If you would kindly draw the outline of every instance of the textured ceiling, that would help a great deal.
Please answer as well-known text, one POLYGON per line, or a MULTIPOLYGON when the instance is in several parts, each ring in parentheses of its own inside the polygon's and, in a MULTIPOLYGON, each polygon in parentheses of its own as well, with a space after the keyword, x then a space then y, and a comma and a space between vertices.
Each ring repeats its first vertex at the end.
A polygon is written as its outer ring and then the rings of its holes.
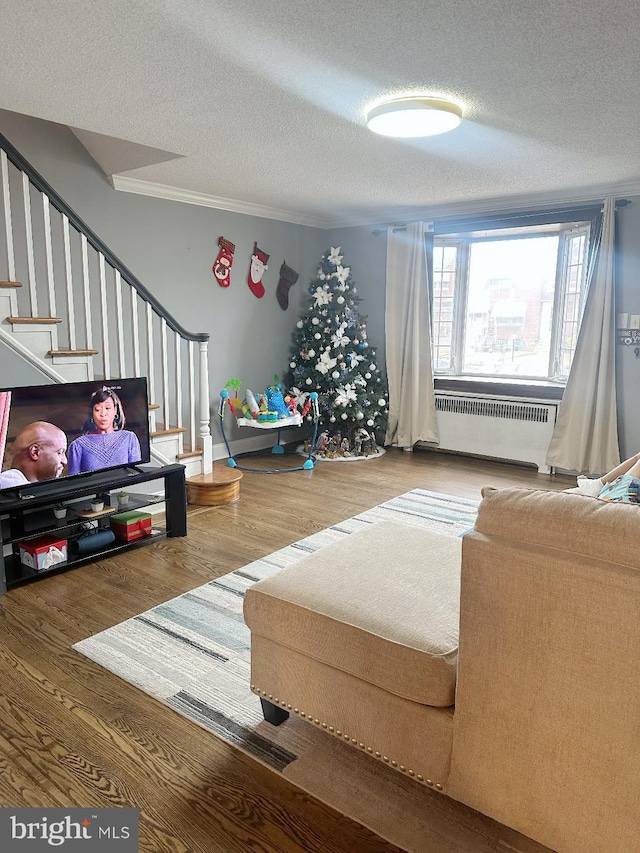
POLYGON ((598 191, 640 192, 640 4, 635 0, 396 0, 269 0, 64 0, 0 0, 3 59, 0 80, 0 107, 71 126, 107 174, 114 173, 218 198, 220 206, 257 205, 279 218, 321 225, 400 220, 464 203, 468 206, 508 197, 515 203, 539 197, 574 198, 598 191), (454 132, 422 140, 402 141, 378 137, 365 129, 366 108, 382 96, 417 90, 453 95, 464 104, 465 122, 454 132))

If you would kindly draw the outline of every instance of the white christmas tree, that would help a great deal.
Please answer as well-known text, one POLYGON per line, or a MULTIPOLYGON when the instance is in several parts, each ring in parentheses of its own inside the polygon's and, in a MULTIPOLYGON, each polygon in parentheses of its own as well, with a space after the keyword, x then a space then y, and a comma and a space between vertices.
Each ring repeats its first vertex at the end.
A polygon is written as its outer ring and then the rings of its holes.
POLYGON ((368 344, 365 318, 358 311, 359 298, 348 266, 344 266, 340 246, 326 251, 320 262, 316 276, 309 286, 310 299, 307 311, 297 323, 285 385, 300 398, 315 390, 318 394, 321 437, 317 446, 318 455, 335 456, 360 456, 378 453, 378 443, 383 441, 388 411, 388 395, 386 379, 377 364, 375 349, 368 344))

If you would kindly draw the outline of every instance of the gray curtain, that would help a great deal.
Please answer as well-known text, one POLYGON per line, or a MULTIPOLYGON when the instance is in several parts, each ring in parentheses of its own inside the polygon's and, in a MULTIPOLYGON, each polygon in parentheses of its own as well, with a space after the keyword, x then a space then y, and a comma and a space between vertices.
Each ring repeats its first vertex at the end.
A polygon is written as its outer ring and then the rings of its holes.
POLYGON ((616 467, 620 461, 618 438, 615 363, 616 334, 615 329, 615 199, 607 198, 604 204, 601 229, 593 261, 588 272, 588 291, 575 354, 546 460, 548 465, 594 476, 600 475, 616 467))
MULTIPOLYGON (((385 444, 410 449, 419 441, 439 442, 435 405, 431 347, 431 329, 429 295, 429 278, 424 223, 414 223, 402 229, 389 228, 387 238, 385 333, 386 337, 386 363, 389 387, 389 415, 385 444)), ((427 239, 433 243, 433 233, 427 233, 427 239)))

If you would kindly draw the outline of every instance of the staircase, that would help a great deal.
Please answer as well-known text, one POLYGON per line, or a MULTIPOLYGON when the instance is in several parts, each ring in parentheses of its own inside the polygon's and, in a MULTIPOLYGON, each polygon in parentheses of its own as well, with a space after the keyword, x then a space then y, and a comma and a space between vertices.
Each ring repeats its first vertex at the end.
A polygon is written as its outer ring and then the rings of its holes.
POLYGON ((184 463, 187 477, 211 472, 213 464, 208 369, 208 334, 187 332, 7 140, 0 133, 0 184, 3 202, 0 211, 0 340, 45 376, 56 382, 85 381, 147 376, 150 402, 149 413, 152 458, 160 464, 184 463))

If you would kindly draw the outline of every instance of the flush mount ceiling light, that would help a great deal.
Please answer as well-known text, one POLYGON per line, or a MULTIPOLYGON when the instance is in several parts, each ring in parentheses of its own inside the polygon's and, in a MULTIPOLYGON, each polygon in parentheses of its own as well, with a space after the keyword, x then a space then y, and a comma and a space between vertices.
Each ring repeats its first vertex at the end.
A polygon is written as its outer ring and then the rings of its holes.
POLYGON ((369 129, 378 134, 396 137, 409 138, 432 136, 452 130, 460 124, 462 119, 462 109, 457 103, 443 98, 413 96, 392 99, 371 109, 367 116, 367 125, 369 129))

